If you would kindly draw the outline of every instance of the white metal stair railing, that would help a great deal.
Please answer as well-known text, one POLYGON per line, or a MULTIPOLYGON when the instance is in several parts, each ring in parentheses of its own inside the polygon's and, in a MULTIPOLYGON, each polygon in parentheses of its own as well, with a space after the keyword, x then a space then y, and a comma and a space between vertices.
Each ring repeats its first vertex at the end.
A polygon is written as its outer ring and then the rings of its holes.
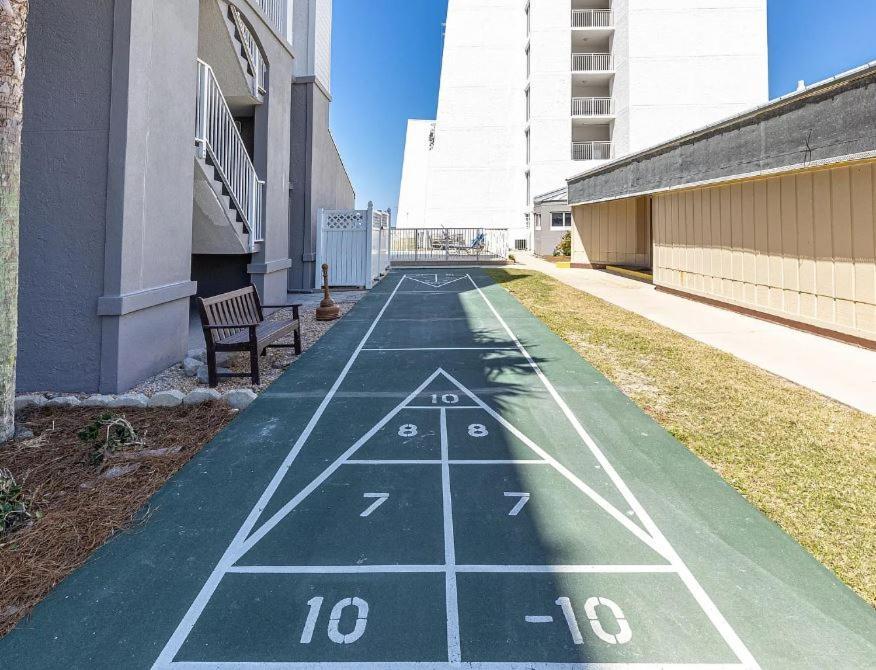
POLYGON ((267 66, 264 58, 253 35, 242 18, 238 9, 233 6, 228 7, 244 48, 244 55, 252 72, 253 84, 253 94, 256 98, 265 93, 265 86, 267 66))
POLYGON ((610 27, 612 24, 612 11, 607 9, 576 9, 572 11, 572 28, 591 28, 610 27))
POLYGON ((611 71, 613 68, 613 58, 611 54, 607 53, 576 53, 572 55, 572 70, 576 72, 590 72, 611 71))
POLYGON ((611 158, 612 152, 612 143, 608 141, 589 141, 585 142, 572 142, 572 160, 607 160, 611 158))
POLYGON ((249 234, 250 249, 254 250, 255 244, 264 241, 263 210, 264 181, 260 180, 247 151, 233 116, 227 104, 211 67, 207 63, 198 60, 198 79, 196 133, 195 141, 200 158, 210 161, 227 192, 234 208, 240 216, 249 234))
POLYGON ((258 0, 258 4, 271 23, 285 39, 287 36, 287 23, 288 19, 287 0, 258 0))
POLYGON ((572 116, 607 116, 612 114, 612 99, 601 97, 576 97, 572 99, 572 116))

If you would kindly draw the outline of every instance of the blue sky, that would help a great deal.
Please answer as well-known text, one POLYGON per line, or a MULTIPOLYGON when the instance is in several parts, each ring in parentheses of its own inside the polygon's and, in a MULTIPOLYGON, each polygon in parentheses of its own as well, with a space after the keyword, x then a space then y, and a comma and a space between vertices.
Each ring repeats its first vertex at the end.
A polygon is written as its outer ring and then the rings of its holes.
MULTIPOLYGON (((377 207, 397 206, 407 118, 435 118, 441 63, 443 24, 448 0, 334 0, 334 33, 332 85, 333 99, 331 126, 362 206, 372 199, 377 207)), ((873 38, 873 28, 876 24, 876 0, 769 0, 770 92, 772 98, 794 90, 799 79, 812 83, 876 58, 876 42, 873 38)))

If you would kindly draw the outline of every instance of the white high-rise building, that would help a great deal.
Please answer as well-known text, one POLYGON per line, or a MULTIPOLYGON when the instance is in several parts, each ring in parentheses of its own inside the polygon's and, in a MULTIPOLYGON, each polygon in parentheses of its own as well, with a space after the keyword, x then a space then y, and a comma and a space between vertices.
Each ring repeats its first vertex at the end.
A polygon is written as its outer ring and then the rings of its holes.
POLYGON ((598 164, 720 120, 768 100, 767 0, 462 0, 449 0, 437 117, 434 122, 412 121, 407 138, 398 216, 398 227, 463 227, 508 228, 518 247, 528 242, 533 197, 565 186, 565 179, 598 164))

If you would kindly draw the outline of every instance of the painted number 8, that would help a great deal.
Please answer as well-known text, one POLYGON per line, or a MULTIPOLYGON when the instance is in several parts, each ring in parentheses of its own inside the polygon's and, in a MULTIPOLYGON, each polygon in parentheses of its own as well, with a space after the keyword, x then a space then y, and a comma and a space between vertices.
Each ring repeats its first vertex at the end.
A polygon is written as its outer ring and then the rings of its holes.
POLYGON ((417 436, 418 433, 417 426, 413 424, 405 424, 400 427, 398 433, 399 436, 407 438, 417 436))
POLYGON ((480 424, 472 424, 468 426, 468 435, 473 437, 480 438, 487 436, 489 434, 487 429, 484 425, 480 424))

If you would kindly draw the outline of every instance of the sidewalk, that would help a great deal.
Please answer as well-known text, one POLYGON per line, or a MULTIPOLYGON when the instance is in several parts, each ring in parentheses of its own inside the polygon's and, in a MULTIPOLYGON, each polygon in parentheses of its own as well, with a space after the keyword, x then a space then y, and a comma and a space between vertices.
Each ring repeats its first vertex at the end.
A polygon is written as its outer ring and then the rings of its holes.
POLYGON ((658 291, 651 285, 596 270, 570 269, 556 269, 553 264, 530 255, 519 253, 516 261, 528 269, 537 270, 567 284, 739 358, 777 375, 868 413, 876 415, 876 352, 658 291))

